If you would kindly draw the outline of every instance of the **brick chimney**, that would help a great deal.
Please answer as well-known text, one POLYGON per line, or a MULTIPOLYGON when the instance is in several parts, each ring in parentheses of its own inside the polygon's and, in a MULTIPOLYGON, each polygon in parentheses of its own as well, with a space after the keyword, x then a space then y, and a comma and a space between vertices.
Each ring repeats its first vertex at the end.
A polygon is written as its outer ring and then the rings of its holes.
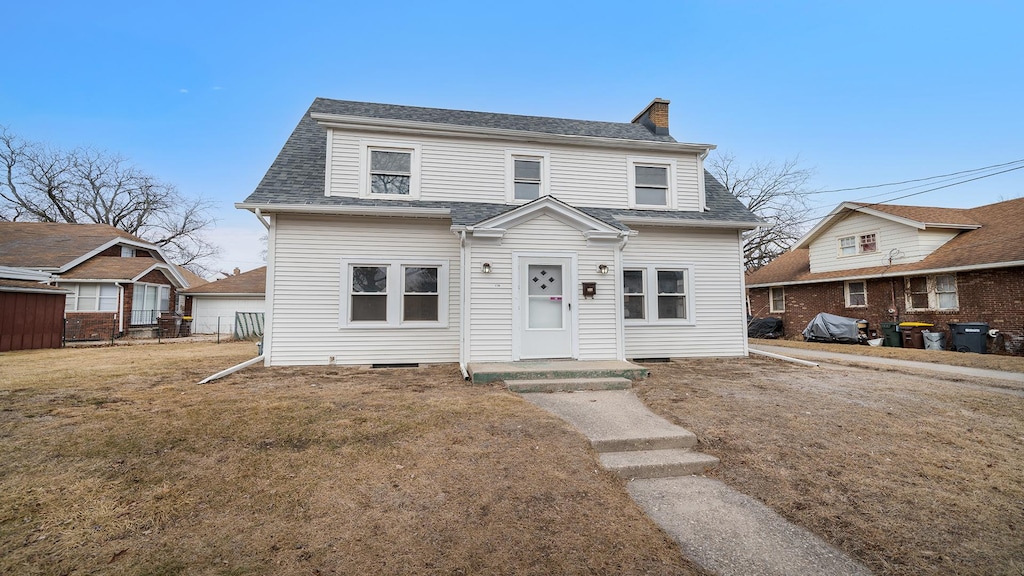
POLYGON ((655 134, 660 135, 669 135, 669 107, 670 101, 659 98, 654 98, 647 107, 632 120, 631 123, 642 125, 655 134))

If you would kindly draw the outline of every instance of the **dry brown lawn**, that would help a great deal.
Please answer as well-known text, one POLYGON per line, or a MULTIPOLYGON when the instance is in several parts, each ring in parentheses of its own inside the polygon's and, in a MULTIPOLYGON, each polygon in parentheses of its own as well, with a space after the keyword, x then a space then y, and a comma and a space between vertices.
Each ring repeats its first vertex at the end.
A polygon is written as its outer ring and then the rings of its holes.
POLYGON ((721 457, 721 464, 712 474, 733 487, 762 501, 792 521, 807 528, 865 563, 874 573, 888 575, 955 574, 1024 575, 1024 391, 1006 388, 1006 381, 961 381, 837 365, 811 368, 774 360, 753 358, 748 360, 691 360, 649 365, 653 375, 636 390, 652 409, 697 434, 703 451, 721 457))
POLYGON ((698 574, 673 544, 630 500, 620 479, 600 469, 588 443, 561 421, 500 388, 466 385, 453 365, 401 370, 342 368, 251 368, 202 387, 195 384, 199 379, 252 356, 254 345, 245 344, 182 344, 6 353, 0 356, 0 574, 90 574, 698 574))

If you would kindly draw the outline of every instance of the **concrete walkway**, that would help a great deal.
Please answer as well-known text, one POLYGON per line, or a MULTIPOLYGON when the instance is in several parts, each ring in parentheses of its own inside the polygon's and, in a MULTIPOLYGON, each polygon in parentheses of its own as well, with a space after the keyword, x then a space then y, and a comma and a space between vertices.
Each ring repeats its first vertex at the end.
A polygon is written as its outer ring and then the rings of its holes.
POLYGON ((839 353, 790 347, 765 345, 760 343, 750 345, 751 350, 758 350, 805 360, 841 362, 847 364, 893 368, 917 374, 924 372, 933 372, 967 378, 989 378, 1024 383, 1024 373, 954 366, 945 364, 904 360, 854 354, 839 353))
MULTIPOLYGON (((632 497, 661 528, 679 543, 685 555, 699 565, 722 576, 813 575, 858 576, 871 574, 866 568, 809 532, 790 523, 763 504, 732 489, 719 481, 699 476, 678 476, 629 480, 627 487, 632 497)), ((657 450, 667 443, 684 442, 693 446, 693 434, 654 414, 629 390, 544 393, 522 394, 525 399, 567 421, 587 437, 598 452, 610 449, 657 450)))

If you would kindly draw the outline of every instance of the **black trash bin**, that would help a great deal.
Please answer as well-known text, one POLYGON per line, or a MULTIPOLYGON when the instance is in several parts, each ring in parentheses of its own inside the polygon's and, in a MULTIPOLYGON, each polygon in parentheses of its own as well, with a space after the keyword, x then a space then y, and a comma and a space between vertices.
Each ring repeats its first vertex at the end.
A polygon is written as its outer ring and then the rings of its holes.
POLYGON ((894 322, 881 322, 880 325, 881 326, 884 339, 883 346, 892 347, 901 347, 902 343, 900 334, 898 330, 898 323, 894 322))
POLYGON ((987 334, 990 326, 986 323, 976 322, 969 322, 965 323, 949 323, 952 339, 952 349, 961 352, 987 353, 987 334))

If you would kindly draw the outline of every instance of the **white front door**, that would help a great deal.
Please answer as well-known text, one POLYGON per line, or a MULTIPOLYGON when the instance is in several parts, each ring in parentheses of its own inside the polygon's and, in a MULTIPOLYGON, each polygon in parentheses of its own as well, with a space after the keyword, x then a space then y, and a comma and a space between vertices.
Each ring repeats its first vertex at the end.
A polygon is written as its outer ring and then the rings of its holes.
POLYGON ((573 318, 572 309, 574 292, 573 287, 571 259, 559 257, 524 257, 519 258, 519 274, 517 308, 521 359, 568 358, 573 357, 573 318))

